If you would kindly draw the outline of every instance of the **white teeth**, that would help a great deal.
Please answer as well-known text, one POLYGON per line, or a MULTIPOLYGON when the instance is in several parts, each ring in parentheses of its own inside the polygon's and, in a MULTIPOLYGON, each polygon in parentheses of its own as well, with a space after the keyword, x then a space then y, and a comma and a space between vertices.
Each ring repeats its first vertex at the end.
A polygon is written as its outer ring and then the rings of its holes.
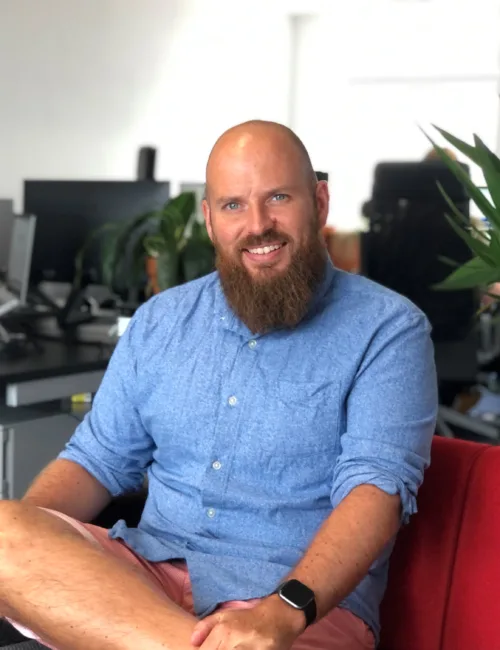
POLYGON ((281 245, 276 245, 272 246, 268 246, 261 248, 249 249, 249 252, 253 254, 258 254, 260 255, 267 254, 280 248, 281 248, 281 245))

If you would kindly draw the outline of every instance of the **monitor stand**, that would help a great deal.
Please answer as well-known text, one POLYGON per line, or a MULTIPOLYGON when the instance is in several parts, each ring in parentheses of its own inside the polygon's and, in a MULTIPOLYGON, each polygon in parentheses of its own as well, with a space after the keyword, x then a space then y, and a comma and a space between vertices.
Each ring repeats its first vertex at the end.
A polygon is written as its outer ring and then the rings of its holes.
POLYGON ((0 324, 0 360, 15 360, 24 358, 34 352, 39 352, 43 349, 38 342, 32 339, 24 333, 10 333, 5 327, 0 324))
POLYGON ((59 327, 63 330, 67 330, 92 321, 94 320, 94 316, 90 311, 90 304, 86 296, 86 288, 74 287, 71 291, 63 308, 60 308, 56 316, 59 327))
POLYGON ((31 297, 45 306, 49 307, 56 319, 60 329, 66 331, 79 325, 90 322, 95 318, 90 312, 90 304, 86 296, 86 287, 73 287, 65 302, 63 307, 59 306, 53 299, 38 287, 34 287, 30 289, 31 297))
POLYGON ((43 305, 49 308, 53 313, 57 313, 60 308, 55 301, 51 299, 48 295, 37 286, 29 286, 29 303, 32 304, 34 303, 43 305))

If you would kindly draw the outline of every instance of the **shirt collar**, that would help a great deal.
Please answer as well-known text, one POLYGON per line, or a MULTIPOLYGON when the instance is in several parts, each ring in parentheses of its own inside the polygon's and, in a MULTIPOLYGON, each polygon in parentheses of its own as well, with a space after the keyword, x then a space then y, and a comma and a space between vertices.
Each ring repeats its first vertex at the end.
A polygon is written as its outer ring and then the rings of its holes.
MULTIPOLYGON (((221 285, 218 272, 217 271, 214 286, 215 293, 214 304, 215 317, 219 320, 221 326, 225 329, 251 336, 250 331, 243 322, 238 319, 228 304, 221 285)), ((333 282, 336 270, 328 256, 325 265, 325 269, 324 276, 317 289, 314 295, 304 320, 308 320, 316 314, 321 307, 321 303, 328 293, 333 282)))

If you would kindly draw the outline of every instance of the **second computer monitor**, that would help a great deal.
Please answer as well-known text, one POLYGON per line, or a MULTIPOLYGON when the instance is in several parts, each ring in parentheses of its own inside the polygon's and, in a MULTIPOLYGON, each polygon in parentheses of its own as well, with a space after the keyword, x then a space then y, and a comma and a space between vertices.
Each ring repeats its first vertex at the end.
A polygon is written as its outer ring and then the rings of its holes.
POLYGON ((36 217, 32 215, 15 215, 13 219, 12 229, 10 241, 6 282, 7 289, 18 299, 20 304, 25 304, 27 299, 33 246, 36 229, 36 217))
POLYGON ((0 199, 0 271, 5 272, 7 268, 13 217, 14 213, 12 200, 0 199))
MULTIPOLYGON (((36 215, 37 223, 31 270, 32 283, 37 284, 44 281, 72 283, 75 275, 75 259, 89 235, 106 223, 123 222, 147 212, 160 209, 169 199, 169 183, 149 181, 62 181, 28 180, 24 182, 24 211, 36 215)), ((84 272, 89 281, 96 284, 102 283, 99 244, 97 239, 85 255, 84 272)))

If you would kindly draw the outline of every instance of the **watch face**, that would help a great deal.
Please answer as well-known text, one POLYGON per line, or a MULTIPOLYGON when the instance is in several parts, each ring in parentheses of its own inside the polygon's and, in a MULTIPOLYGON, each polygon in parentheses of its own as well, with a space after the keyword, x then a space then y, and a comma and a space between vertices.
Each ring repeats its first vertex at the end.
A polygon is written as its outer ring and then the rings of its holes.
POLYGON ((299 609, 305 609, 311 601, 314 600, 314 592, 298 580, 293 579, 286 582, 281 588, 280 593, 281 597, 291 605, 299 609))

